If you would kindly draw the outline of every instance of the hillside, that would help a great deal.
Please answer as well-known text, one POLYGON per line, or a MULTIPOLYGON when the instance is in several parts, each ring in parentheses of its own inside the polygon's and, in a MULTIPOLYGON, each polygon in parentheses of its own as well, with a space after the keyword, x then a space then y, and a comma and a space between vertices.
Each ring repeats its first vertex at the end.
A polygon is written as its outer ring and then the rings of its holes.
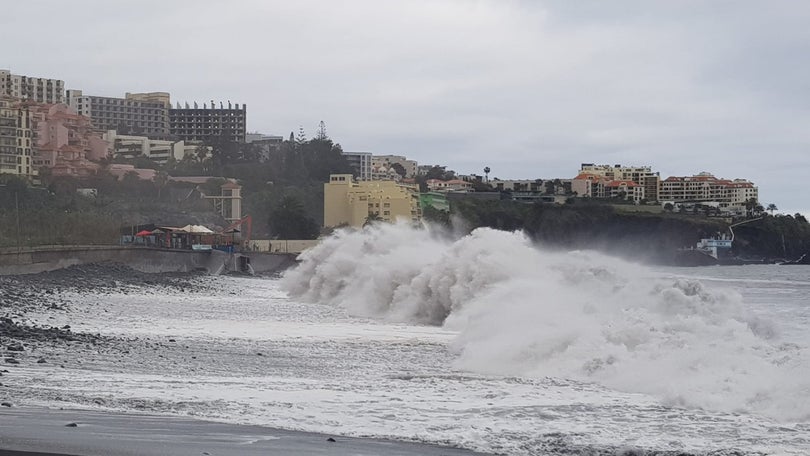
MULTIPOLYGON (((679 214, 618 211, 610 205, 594 202, 579 202, 563 205, 517 203, 509 201, 462 200, 454 203, 450 217, 427 211, 426 216, 447 226, 468 231, 478 227, 488 227, 505 230, 522 230, 539 243, 555 248, 576 249, 592 249, 627 258, 658 263, 674 263, 677 249, 693 247, 700 239, 728 232, 729 221, 721 218, 679 214)), ((737 228, 733 254, 740 257, 770 260, 795 259, 810 251, 810 224, 802 217, 766 215, 761 219, 737 228)))

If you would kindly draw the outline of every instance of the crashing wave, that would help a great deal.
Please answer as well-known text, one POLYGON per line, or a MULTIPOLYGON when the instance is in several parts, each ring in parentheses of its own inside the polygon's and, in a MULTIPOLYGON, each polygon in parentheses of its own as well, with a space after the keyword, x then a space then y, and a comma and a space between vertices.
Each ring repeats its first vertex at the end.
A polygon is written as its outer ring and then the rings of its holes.
POLYGON ((775 327, 748 314, 738 293, 707 288, 700 281, 664 278, 643 267, 591 252, 558 253, 537 249, 525 235, 480 228, 460 239, 450 240, 429 231, 385 224, 354 231, 340 231, 301 256, 301 265, 284 276, 283 285, 290 295, 302 300, 341 306, 353 315, 422 324, 443 325, 460 333, 450 347, 458 354, 457 368, 489 374, 564 378, 596 382, 618 390, 656 395, 671 405, 699 407, 728 411, 752 411, 787 420, 810 421, 810 362, 805 348, 779 343, 775 327))

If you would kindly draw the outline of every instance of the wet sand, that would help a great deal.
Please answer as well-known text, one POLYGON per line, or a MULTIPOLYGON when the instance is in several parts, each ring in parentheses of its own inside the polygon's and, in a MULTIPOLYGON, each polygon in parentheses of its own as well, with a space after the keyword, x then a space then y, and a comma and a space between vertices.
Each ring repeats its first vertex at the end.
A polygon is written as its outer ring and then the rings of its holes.
POLYGON ((0 409, 0 456, 34 456, 41 455, 64 456, 193 456, 324 455, 346 455, 365 456, 380 455, 403 456, 419 455, 436 456, 471 456, 481 454, 463 450, 424 444, 375 439, 353 438, 275 429, 258 426, 228 424, 197 420, 191 418, 72 410, 60 410, 28 407, 4 408, 0 409))

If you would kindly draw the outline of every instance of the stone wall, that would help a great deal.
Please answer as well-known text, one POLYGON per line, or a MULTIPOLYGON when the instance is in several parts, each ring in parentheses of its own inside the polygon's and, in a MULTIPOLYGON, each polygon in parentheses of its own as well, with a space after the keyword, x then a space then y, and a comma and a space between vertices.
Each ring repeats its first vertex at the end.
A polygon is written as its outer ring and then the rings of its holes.
MULTIPOLYGON (((63 268, 79 264, 111 262, 123 264, 141 272, 152 273, 204 271, 214 274, 220 272, 237 270, 232 267, 223 268, 222 265, 233 263, 233 256, 220 251, 201 252, 184 250, 176 250, 110 245, 112 246, 50 246, 21 249, 0 249, 0 275, 21 274, 31 274, 63 268)), ((263 254, 251 254, 251 263, 256 273, 265 274, 276 272, 286 268, 295 263, 294 255, 277 255, 267 253, 263 254)))

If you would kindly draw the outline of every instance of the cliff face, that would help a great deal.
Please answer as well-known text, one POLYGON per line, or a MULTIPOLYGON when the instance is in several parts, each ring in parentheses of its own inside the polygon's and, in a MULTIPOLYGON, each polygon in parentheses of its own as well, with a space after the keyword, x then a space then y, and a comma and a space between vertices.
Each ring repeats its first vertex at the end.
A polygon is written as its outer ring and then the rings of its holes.
MULTIPOLYGON (((539 243, 552 247, 571 249, 592 249, 635 260, 668 264, 681 264, 683 256, 678 254, 678 249, 694 247, 699 240, 728 232, 728 223, 723 219, 665 213, 661 214, 618 212, 606 204, 577 204, 560 206, 540 204, 527 205, 506 201, 460 201, 453 206, 453 214, 468 224, 465 228, 470 229, 483 226, 507 230, 523 230, 539 243)), ((795 259, 810 250, 810 224, 803 220, 780 216, 766 216, 763 220, 735 228, 736 236, 734 254, 740 257, 774 259, 795 259), (785 239, 784 250, 781 238, 784 233, 785 239)))
POLYGON ((678 249, 693 247, 700 239, 713 236, 724 231, 726 226, 724 222, 714 219, 690 219, 683 217, 668 215, 630 214, 608 211, 591 215, 583 214, 587 210, 572 208, 561 207, 541 210, 537 217, 542 222, 538 225, 526 225, 527 232, 540 242, 567 248, 593 249, 619 256, 647 262, 664 263, 674 263, 678 261, 677 254, 678 249))
POLYGON ((805 254, 810 253, 810 225, 805 220, 788 216, 779 215, 775 216, 766 216, 760 220, 734 227, 735 239, 733 250, 738 256, 747 257, 759 257, 769 260, 797 260, 805 254))

